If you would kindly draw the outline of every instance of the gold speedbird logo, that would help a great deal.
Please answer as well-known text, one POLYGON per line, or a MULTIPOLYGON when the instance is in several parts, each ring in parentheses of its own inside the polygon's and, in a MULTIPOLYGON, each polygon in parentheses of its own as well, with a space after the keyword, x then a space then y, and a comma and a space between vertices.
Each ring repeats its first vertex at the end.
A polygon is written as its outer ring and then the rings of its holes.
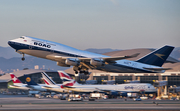
POLYGON ((156 53, 155 55, 157 56, 163 60, 164 60, 163 57, 164 56, 166 55, 156 53))

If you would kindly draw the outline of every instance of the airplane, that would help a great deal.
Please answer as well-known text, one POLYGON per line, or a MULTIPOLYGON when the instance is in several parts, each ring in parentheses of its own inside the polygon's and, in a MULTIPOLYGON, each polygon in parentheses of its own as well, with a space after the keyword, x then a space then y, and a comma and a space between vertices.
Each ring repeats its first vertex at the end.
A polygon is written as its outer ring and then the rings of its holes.
POLYGON ((24 75, 25 81, 26 79, 27 87, 28 87, 34 90, 41 91, 45 92, 49 90, 43 88, 44 85, 45 87, 45 84, 38 84, 34 81, 33 81, 29 75, 24 75))
POLYGON ((44 72, 40 73, 42 74, 43 79, 46 84, 46 85, 41 88, 43 88, 53 91, 60 92, 63 93, 61 92, 65 93, 63 92, 68 92, 70 91, 62 88, 61 88, 63 84, 57 84, 44 72))
POLYGON ((162 73, 166 71, 164 70, 168 70, 171 68, 165 68, 161 67, 164 63, 174 48, 175 47, 166 45, 154 51, 135 61, 125 60, 128 58, 138 57, 139 53, 131 55, 113 57, 94 53, 73 48, 73 47, 68 46, 58 43, 46 40, 36 38, 27 36, 23 36, 16 39, 10 40, 8 42, 9 45, 13 48, 19 53, 23 55, 22 60, 25 60, 24 55, 25 54, 31 55, 37 57, 51 60, 56 61, 58 66, 67 67, 73 66, 73 69, 77 75, 79 73, 89 74, 89 69, 94 69, 108 72, 125 73, 162 73))
POLYGON ((158 92, 156 91, 158 90, 154 88, 154 86, 148 83, 131 83, 115 85, 83 85, 78 83, 74 80, 66 73, 63 71, 58 71, 58 73, 60 77, 63 82, 63 84, 62 88, 68 89, 72 91, 87 93, 96 92, 106 92, 110 94, 129 93, 127 92, 135 93, 139 93, 140 91, 144 91, 147 95, 148 93, 150 94, 158 92))
POLYGON ((25 90, 31 90, 31 88, 27 87, 27 84, 23 84, 13 73, 10 73, 10 76, 13 82, 13 85, 9 85, 9 87, 14 88, 25 90))

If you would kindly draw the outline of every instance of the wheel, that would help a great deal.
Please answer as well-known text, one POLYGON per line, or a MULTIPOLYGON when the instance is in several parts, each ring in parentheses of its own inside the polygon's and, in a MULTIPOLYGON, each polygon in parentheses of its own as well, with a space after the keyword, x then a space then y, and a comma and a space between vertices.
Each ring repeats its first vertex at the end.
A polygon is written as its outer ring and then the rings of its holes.
POLYGON ((85 76, 86 75, 90 73, 87 71, 84 72, 85 76))
POLYGON ((75 74, 78 74, 78 71, 75 71, 75 74))
POLYGON ((23 61, 26 59, 24 57, 20 59, 23 61))
POLYGON ((80 75, 82 73, 84 73, 84 71, 80 71, 80 75))

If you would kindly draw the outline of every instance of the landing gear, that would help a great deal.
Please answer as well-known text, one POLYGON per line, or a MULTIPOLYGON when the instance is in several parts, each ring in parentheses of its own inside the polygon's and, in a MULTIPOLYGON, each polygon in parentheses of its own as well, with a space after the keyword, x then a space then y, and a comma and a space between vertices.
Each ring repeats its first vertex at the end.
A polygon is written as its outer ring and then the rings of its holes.
POLYGON ((24 53, 23 56, 21 59, 23 62, 25 60, 24 53))
POLYGON ((75 70, 75 74, 79 74, 77 73, 88 75, 90 73, 87 71, 79 71, 75 70))
POLYGON ((20 59, 23 61, 26 59, 23 57, 20 59))
POLYGON ((82 68, 78 67, 75 67, 74 65, 73 69, 75 72, 75 74, 79 74, 78 73, 87 75, 88 74, 89 74, 88 70, 89 69, 85 68, 80 67, 82 68))
POLYGON ((78 71, 75 71, 75 74, 78 74, 78 71))

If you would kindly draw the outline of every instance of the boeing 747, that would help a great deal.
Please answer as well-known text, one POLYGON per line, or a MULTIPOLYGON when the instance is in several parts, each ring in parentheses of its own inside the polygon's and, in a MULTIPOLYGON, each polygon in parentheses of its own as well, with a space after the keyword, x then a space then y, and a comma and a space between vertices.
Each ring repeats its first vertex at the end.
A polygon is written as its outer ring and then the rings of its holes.
POLYGON ((86 74, 89 74, 88 69, 93 69, 110 72, 125 73, 163 73, 164 71, 170 69, 161 67, 164 63, 174 48, 175 47, 169 46, 167 45, 161 48, 156 50, 149 54, 143 57, 136 61, 130 61, 125 59, 138 56, 138 52, 137 54, 122 56, 112 57, 104 55, 94 53, 80 50, 74 48, 58 43, 46 40, 36 38, 27 36, 22 36, 22 37, 8 41, 8 44, 13 48, 19 53, 23 55, 22 60, 25 60, 24 55, 25 54, 31 55, 33 56, 51 60, 56 61, 58 66, 68 67, 73 66, 73 69, 77 75, 78 72, 86 74))

